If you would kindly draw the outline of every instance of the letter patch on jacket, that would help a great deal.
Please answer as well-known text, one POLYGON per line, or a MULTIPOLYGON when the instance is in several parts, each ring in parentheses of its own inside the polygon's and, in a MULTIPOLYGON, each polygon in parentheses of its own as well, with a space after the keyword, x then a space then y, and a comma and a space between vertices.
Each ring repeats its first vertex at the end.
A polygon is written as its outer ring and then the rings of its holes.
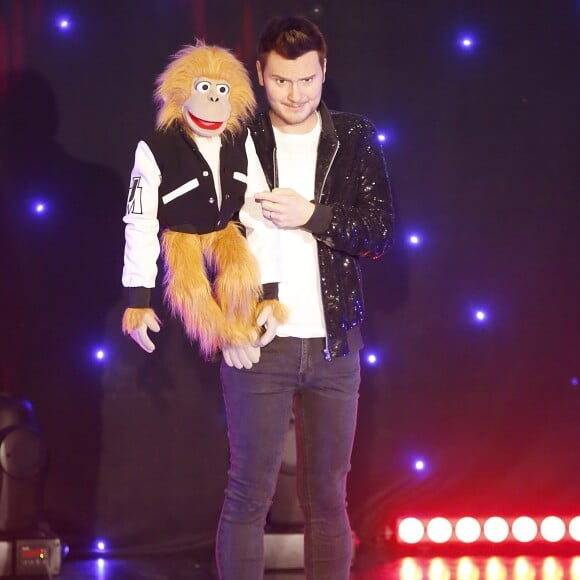
POLYGON ((133 181, 129 193, 127 205, 127 214, 143 214, 142 203, 142 187, 139 186, 141 178, 141 176, 133 177, 133 181))

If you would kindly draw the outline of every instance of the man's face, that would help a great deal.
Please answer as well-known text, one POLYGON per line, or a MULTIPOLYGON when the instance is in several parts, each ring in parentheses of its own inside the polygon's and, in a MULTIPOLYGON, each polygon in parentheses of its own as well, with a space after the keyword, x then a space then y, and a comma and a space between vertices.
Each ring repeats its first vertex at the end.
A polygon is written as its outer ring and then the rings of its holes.
POLYGON ((321 66, 317 51, 311 51, 293 60, 287 59, 275 52, 270 52, 263 69, 258 60, 257 71, 260 85, 264 87, 270 110, 270 115, 273 125, 283 132, 292 133, 305 133, 311 130, 316 125, 316 117, 315 112, 321 100, 322 88, 325 77, 326 63, 326 58, 321 66))

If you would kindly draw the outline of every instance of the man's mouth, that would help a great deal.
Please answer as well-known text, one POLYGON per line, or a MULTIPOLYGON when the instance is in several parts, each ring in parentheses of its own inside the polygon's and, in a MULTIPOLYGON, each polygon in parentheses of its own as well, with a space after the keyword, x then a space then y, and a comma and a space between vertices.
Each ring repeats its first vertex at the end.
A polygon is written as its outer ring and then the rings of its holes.
POLYGON ((210 121, 199 118, 193 115, 188 111, 188 114, 193 123, 205 130, 217 130, 223 125, 223 121, 210 121))

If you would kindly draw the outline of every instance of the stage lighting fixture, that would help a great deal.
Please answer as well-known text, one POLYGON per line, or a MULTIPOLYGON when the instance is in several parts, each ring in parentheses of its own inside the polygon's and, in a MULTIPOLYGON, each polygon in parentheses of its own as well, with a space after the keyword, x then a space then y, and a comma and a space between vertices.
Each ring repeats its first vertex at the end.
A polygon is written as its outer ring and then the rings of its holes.
POLYGON ((524 543, 530 542, 536 538, 538 530, 538 527, 535 521, 529 517, 523 516, 515 519, 512 525, 512 534, 517 541, 524 543))
POLYGON ((540 523, 540 533, 545 540, 549 542, 558 542, 562 540, 566 533, 566 526, 564 522, 561 518, 554 516, 548 516, 540 523))
POLYGON ((481 526, 475 518, 471 517, 463 517, 456 522, 455 529, 455 534, 460 541, 464 543, 472 543, 478 540, 481 535, 481 526))
POLYGON ((423 539, 425 532, 425 525, 417 518, 410 517, 402 520, 397 527, 397 534, 400 541, 407 544, 415 544, 419 542, 423 539))
POLYGON ((469 516, 459 518, 431 517, 422 517, 410 516, 397 519, 393 527, 387 526, 385 530, 385 537, 388 541, 393 536, 400 545, 424 545, 461 544, 487 544, 512 546, 524 543, 531 545, 558 543, 577 546, 580 541, 580 516, 564 517, 551 515, 546 517, 532 517, 528 516, 508 517, 493 516, 485 518, 469 516))
POLYGON ((429 521, 427 525, 427 535, 434 543, 447 543, 453 534, 453 529, 451 523, 446 518, 440 517, 436 517, 429 521))
POLYGON ((570 537, 575 540, 580 542, 580 516, 576 516, 569 522, 568 527, 570 537))
POLYGON ((29 402, 10 395, 0 395, 0 577, 29 576, 57 574, 60 570, 61 554, 61 543, 41 518, 42 487, 47 463, 47 451, 37 426, 32 406, 29 402))
POLYGON ((505 541, 509 534, 509 526, 505 519, 497 516, 495 516, 486 520, 483 526, 483 531, 484 535, 490 542, 499 543, 505 541))

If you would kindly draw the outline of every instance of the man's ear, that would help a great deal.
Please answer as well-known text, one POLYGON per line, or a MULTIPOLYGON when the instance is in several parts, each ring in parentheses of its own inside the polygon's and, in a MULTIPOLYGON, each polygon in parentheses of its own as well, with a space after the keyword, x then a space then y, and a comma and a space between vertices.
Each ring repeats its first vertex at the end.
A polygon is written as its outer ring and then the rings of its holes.
POLYGON ((324 58, 322 66, 323 77, 322 82, 324 83, 326 76, 326 72, 327 60, 328 59, 324 58))
POLYGON ((259 60, 257 60, 256 63, 256 67, 258 79, 260 86, 264 86, 264 83, 263 72, 261 64, 259 60))

